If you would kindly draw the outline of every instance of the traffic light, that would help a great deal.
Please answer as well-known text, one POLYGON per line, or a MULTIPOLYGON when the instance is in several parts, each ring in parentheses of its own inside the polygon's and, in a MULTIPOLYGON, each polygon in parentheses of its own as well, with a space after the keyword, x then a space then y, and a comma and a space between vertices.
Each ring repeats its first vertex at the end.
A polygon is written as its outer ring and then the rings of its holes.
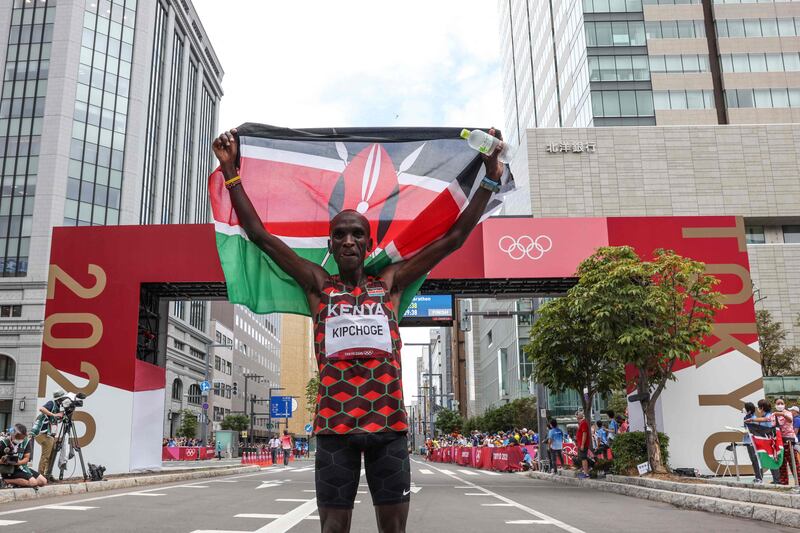
POLYGON ((233 382, 232 387, 232 391, 231 391, 234 396, 238 395, 238 384, 237 382, 233 382))

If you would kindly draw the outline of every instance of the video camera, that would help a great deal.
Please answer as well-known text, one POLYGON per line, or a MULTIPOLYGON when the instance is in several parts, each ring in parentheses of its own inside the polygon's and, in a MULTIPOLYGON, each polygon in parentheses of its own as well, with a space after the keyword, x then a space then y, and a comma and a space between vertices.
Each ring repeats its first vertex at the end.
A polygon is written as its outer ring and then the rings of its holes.
POLYGON ((65 416, 70 416, 74 412, 77 407, 82 407, 84 404, 84 400, 87 396, 83 393, 69 393, 55 400, 55 401, 65 413, 65 416))

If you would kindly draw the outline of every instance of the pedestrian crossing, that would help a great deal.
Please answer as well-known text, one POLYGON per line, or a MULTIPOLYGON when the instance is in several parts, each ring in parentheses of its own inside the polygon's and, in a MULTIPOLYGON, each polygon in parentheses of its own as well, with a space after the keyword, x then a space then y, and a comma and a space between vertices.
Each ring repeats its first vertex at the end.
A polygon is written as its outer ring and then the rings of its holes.
MULTIPOLYGON (((476 469, 457 469, 456 471, 461 474, 468 476, 476 477, 483 476, 502 476, 502 473, 484 470, 476 469)), ((426 476, 438 474, 427 468, 421 468, 417 471, 422 475, 426 476)))

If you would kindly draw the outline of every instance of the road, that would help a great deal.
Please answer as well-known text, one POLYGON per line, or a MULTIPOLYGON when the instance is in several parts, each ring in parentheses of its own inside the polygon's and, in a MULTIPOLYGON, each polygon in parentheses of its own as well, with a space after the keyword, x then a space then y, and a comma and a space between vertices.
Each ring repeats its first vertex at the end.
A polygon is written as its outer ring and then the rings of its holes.
MULTIPOLYGON (((794 531, 770 524, 675 508, 669 505, 528 478, 520 474, 503 474, 413 460, 412 465, 413 493, 408 532, 519 532, 563 533, 636 531, 682 533, 697 531, 754 532, 794 531)), ((256 473, 152 487, 139 490, 126 490, 0 505, 0 529, 39 532, 80 531, 214 533, 254 532, 265 533, 288 531, 299 533, 320 531, 314 496, 313 461, 299 461, 288 467, 271 467, 256 473)), ((360 487, 354 514, 353 532, 376 532, 371 500, 365 483, 360 487)))

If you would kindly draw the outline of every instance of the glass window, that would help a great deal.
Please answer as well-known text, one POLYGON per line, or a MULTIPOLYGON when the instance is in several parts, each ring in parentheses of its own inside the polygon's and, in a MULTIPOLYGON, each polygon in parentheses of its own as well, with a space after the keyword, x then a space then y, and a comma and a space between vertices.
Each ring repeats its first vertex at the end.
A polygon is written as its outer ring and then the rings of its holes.
POLYGON ((613 45, 616 46, 626 46, 630 45, 630 37, 628 29, 628 22, 611 22, 613 45))
POLYGON ((587 46, 596 46, 598 45, 597 41, 595 28, 595 24, 591 23, 585 23, 585 32, 586 36, 587 46))
POLYGON ((687 109, 700 109, 704 108, 703 91, 686 91, 687 109))
POLYGON ((665 56, 666 62, 666 72, 682 72, 683 66, 682 68, 682 63, 681 56, 677 55, 672 55, 668 56, 665 56))
POLYGON ((750 72, 767 72, 767 66, 765 54, 756 53, 754 54, 749 54, 750 72))
POLYGON ((600 77, 601 81, 616 81, 615 58, 614 56, 599 56, 600 72, 600 77))
POLYGON ((718 37, 728 37, 727 20, 723 19, 716 20, 716 29, 718 37))
POLYGON ((727 28, 729 37, 745 37, 744 21, 740 19, 734 20, 727 20, 727 28))
POLYGON ((762 35, 765 37, 769 37, 778 36, 778 30, 777 19, 762 19, 761 22, 762 35))
POLYGON ((778 28, 778 32, 780 36, 792 36, 796 35, 794 21, 792 18, 782 18, 777 21, 778 28))
POLYGON ((626 12, 626 0, 610 0, 609 5, 609 12, 626 12))
POLYGON ((619 95, 618 91, 603 91, 603 104, 604 116, 611 117, 616 116, 620 116, 620 110, 619 95))
POLYGON ((683 38, 692 38, 695 36, 694 25, 693 21, 677 21, 678 33, 678 37, 683 38))
POLYGON ((646 43, 646 38, 644 28, 644 23, 642 22, 633 21, 628 23, 629 27, 630 41, 630 46, 644 46, 646 43))
POLYGON ((755 107, 755 102, 752 90, 748 89, 741 90, 737 90, 737 96, 740 109, 741 108, 751 108, 755 107))
POLYGON ((755 99, 755 108, 771 108, 772 104, 771 93, 769 89, 754 89, 755 99))
POLYGON ((661 21, 661 34, 663 38, 676 38, 679 36, 678 31, 677 21, 661 21))
POLYGON ((709 61, 709 57, 706 55, 699 55, 698 57, 699 69, 701 72, 707 72, 710 70, 709 61))
POLYGON ((787 52, 782 55, 785 71, 800 71, 800 55, 796 52, 787 52))
POLYGON ((730 108, 738 108, 739 106, 737 95, 737 90, 725 90, 726 105, 730 108))
POLYGON ((654 115, 653 102, 653 97, 651 91, 636 91, 636 95, 638 114, 640 116, 650 116, 654 115))
POLYGON ((607 22, 599 22, 595 24, 596 32, 597 36, 596 41, 598 46, 613 46, 611 23, 607 22))
POLYGON ((633 56, 632 59, 633 75, 635 80, 649 80, 650 78, 649 70, 648 65, 648 60, 647 56, 641 55, 643 56, 633 56))
POLYGON ((783 229, 784 243, 800 243, 800 225, 785 225, 781 228, 783 229))
POLYGON ((747 54, 732 54, 733 72, 749 72, 750 68, 747 54))
POLYGON ((620 116, 637 116, 637 107, 635 91, 619 91, 620 109, 620 116))
POLYGON ((593 116, 598 117, 604 116, 603 110, 602 93, 601 91, 592 91, 591 96, 593 116))
POLYGON ((661 22, 645 22, 646 39, 657 39, 662 37, 661 22))
POLYGON ((766 61, 767 71, 774 72, 779 72, 784 71, 784 68, 782 54, 778 53, 773 53, 769 54, 766 54, 766 61))
POLYGON ((669 93, 666 91, 654 91, 653 96, 654 110, 665 110, 670 109, 670 104, 669 93))
POLYGON ((746 244, 763 244, 767 241, 765 241, 764 227, 759 225, 760 226, 746 226, 746 244))
POLYGON ((670 101, 670 109, 687 109, 687 100, 685 91, 669 91, 670 101))
POLYGON ((790 89, 788 90, 790 105, 790 107, 800 107, 800 89, 790 89))
POLYGON ((597 57, 588 57, 588 64, 590 81, 601 81, 599 66, 599 61, 597 57))
POLYGON ((790 107, 788 93, 787 89, 781 88, 771 89, 772 99, 772 103, 773 107, 778 108, 786 108, 790 107))
POLYGON ((633 81, 633 75, 632 56, 616 56, 616 65, 617 81, 633 81))
POLYGON ((683 67, 683 72, 699 72, 700 70, 699 60, 697 55, 682 55, 683 67))
POLYGON ((744 31, 746 37, 759 37, 762 35, 761 30, 761 25, 759 19, 744 19, 744 31))
POLYGON ((709 90, 703 90, 704 106, 706 108, 711 109, 715 107, 715 103, 713 91, 709 90))
POLYGON ((666 72, 665 61, 665 56, 650 56, 649 60, 650 64, 650 70, 653 72, 666 72))

